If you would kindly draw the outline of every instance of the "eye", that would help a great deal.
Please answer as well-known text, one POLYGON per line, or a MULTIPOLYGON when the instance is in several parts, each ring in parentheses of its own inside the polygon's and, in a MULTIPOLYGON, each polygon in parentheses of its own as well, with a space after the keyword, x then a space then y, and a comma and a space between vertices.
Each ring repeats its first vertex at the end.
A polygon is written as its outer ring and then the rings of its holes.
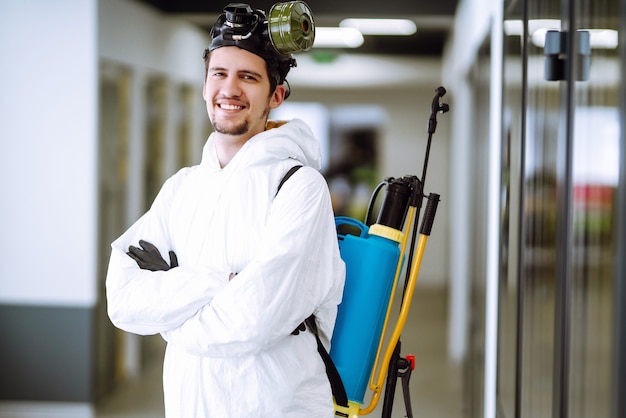
POLYGON ((240 74, 241 79, 252 82, 258 82, 260 78, 257 74, 244 72, 240 74))
POLYGON ((222 70, 224 69, 215 68, 213 69, 211 69, 209 73, 212 79, 213 78, 220 79, 226 77, 226 71, 222 70))

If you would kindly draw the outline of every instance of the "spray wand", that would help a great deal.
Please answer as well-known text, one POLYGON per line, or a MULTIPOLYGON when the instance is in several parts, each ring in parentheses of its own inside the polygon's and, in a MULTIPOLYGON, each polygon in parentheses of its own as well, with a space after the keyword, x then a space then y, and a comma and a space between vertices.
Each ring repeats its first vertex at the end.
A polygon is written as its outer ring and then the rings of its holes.
MULTIPOLYGON (((431 114, 428 123, 428 137, 421 180, 412 175, 399 179, 387 179, 387 194, 377 221, 389 223, 391 216, 386 214, 386 209, 391 208, 388 212, 399 213, 408 218, 407 230, 413 226, 411 244, 407 260, 408 268, 398 320, 390 338, 389 344, 381 362, 380 357, 393 299, 393 292, 389 305, 370 382, 370 388, 373 392, 369 406, 359 410, 359 415, 366 415, 376 408, 385 376, 383 369, 387 364, 387 376, 382 418, 390 418, 392 409, 397 380, 401 377, 407 418, 412 418, 411 404, 408 383, 415 364, 413 356, 402 357, 400 353, 401 349, 400 334, 406 322, 427 240, 430 235, 440 196, 433 193, 429 194, 417 242, 417 221, 420 217, 421 208, 424 197, 424 189, 432 140, 437 124, 437 114, 449 112, 448 104, 440 103, 440 99, 446 94, 445 88, 440 86, 436 90, 436 94, 432 101, 431 114), (398 190, 403 187, 408 195, 408 212, 402 209, 402 205, 398 190), (381 366, 378 374, 374 373, 378 370, 379 361, 381 366)), ((406 234, 402 242, 401 254, 393 287, 395 289, 400 271, 407 241, 406 234)), ((372 204, 372 200, 366 219, 368 219, 372 204)))

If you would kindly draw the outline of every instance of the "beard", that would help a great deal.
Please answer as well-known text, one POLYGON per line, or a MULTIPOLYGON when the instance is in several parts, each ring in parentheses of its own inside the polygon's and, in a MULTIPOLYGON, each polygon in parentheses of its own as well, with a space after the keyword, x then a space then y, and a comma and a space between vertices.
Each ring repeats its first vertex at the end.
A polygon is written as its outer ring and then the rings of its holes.
POLYGON ((242 135, 248 132, 249 128, 249 122, 246 120, 236 125, 221 124, 221 123, 217 121, 213 123, 213 127, 215 131, 221 134, 237 136, 242 135))
MULTIPOLYGON (((214 120, 210 116, 211 123, 215 131, 221 134, 235 136, 239 136, 247 134, 250 130, 251 124, 248 118, 238 123, 226 121, 214 120)), ((269 104, 260 117, 259 120, 267 121, 270 111, 269 104)))

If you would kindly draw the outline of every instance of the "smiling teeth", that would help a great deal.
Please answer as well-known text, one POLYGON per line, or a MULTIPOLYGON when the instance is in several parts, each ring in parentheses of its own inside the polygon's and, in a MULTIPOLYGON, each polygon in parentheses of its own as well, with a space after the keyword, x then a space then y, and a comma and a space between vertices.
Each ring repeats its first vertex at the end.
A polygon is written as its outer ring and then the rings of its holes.
POLYGON ((219 106, 223 109, 228 110, 239 110, 244 108, 242 106, 223 104, 222 104, 219 106))

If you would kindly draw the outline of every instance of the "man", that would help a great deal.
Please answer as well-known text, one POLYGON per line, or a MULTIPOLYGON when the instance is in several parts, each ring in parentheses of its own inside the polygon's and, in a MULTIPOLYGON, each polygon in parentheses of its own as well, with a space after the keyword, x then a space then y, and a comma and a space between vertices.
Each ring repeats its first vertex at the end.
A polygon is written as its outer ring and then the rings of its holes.
POLYGON ((286 97, 285 76, 294 62, 290 55, 278 54, 264 37, 262 28, 255 28, 248 38, 234 42, 221 16, 213 31, 213 41, 205 53, 206 75, 203 94, 214 130, 204 147, 201 165, 180 170, 165 183, 148 212, 113 243, 106 285, 109 315, 114 325, 126 331, 144 335, 160 333, 167 342, 163 374, 166 417, 170 418, 333 417, 332 391, 319 352, 312 332, 292 332, 314 312, 322 341, 329 346, 346 270, 339 253, 328 188, 320 172, 319 146, 308 126, 298 119, 282 124, 267 122, 269 111, 280 106, 286 97), (303 165, 278 191, 278 186, 287 171, 295 165, 303 165), (160 254, 169 254, 168 264, 160 254))

